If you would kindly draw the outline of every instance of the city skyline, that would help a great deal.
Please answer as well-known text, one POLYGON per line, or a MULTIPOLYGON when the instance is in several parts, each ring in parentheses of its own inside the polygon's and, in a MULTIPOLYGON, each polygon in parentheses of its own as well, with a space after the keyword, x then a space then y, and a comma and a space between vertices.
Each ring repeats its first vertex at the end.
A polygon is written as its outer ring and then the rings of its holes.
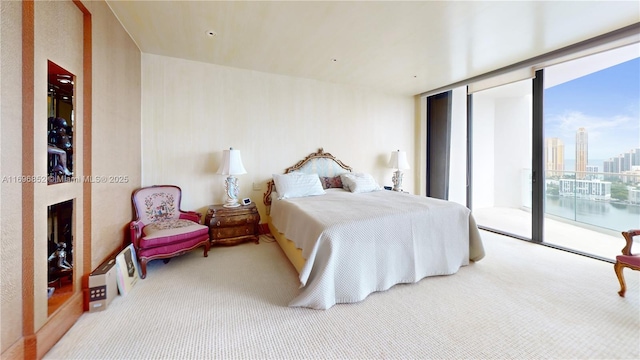
POLYGON ((640 57, 622 63, 549 88, 545 90, 544 110, 545 114, 545 138, 557 137, 564 142, 565 152, 565 160, 576 161, 576 133, 579 128, 585 128, 588 134, 589 144, 588 164, 591 165, 593 160, 606 160, 640 147, 640 80, 640 57))

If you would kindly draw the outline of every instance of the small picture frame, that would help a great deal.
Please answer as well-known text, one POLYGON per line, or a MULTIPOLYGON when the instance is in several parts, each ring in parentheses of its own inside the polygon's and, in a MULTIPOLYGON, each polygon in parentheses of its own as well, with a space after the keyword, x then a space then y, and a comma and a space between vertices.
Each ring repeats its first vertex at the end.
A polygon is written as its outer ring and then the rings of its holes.
POLYGON ((247 205, 251 204, 251 199, 249 198, 243 198, 242 201, 242 205, 246 206, 247 205))
POLYGON ((129 293, 131 289, 139 279, 139 275, 138 262, 133 244, 130 244, 121 251, 116 257, 116 277, 118 289, 121 295, 125 295, 129 293))

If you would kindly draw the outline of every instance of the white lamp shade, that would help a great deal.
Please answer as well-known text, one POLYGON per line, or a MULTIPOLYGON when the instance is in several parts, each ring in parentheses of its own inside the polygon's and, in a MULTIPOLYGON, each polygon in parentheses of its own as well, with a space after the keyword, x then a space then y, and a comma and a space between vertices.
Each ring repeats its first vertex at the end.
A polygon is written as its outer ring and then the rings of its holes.
POLYGON ((410 168, 409 164, 407 160, 406 152, 398 150, 399 151, 393 151, 391 154, 390 161, 389 159, 388 167, 397 169, 401 170, 404 169, 408 169, 410 168))
POLYGON ((247 172, 242 163, 240 152, 241 151, 230 148, 229 150, 223 150, 222 162, 218 170, 217 169, 217 174, 228 175, 235 175, 246 174, 247 172))

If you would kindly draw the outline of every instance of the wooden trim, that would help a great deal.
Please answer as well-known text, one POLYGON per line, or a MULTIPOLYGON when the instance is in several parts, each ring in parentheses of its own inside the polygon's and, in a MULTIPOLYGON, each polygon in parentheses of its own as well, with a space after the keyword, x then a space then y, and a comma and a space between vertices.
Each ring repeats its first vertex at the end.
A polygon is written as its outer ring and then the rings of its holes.
POLYGON ((21 338, 13 344, 6 350, 0 354, 0 359, 26 359, 25 354, 25 338, 21 338))
POLYGON ((72 0, 72 1, 79 9, 84 15, 90 15, 90 13, 88 10, 80 0, 72 0))
MULTIPOLYGON (((83 29, 84 36, 83 37, 83 174, 86 176, 92 176, 92 16, 80 1, 74 0, 74 2, 84 14, 83 29)), ((92 201, 92 182, 83 182, 83 246, 82 289, 88 289, 88 276, 92 270, 92 221, 92 213, 91 209, 92 201)))
POLYGON ((323 148, 319 148, 317 152, 309 154, 307 157, 301 160, 294 165, 286 169, 284 173, 286 174, 297 170, 301 168, 308 162, 314 159, 319 158, 327 158, 332 160, 344 169, 348 171, 352 171, 352 168, 346 165, 342 162, 334 157, 332 154, 324 152, 323 148))
POLYGON ((36 334, 37 342, 37 359, 41 359, 62 337, 75 323, 84 311, 83 306, 83 294, 78 292, 73 294, 71 298, 62 305, 36 334))
MULTIPOLYGON (((34 171, 34 77, 35 17, 35 5, 33 0, 27 0, 22 2, 22 176, 34 176, 34 171)), ((34 245, 34 182, 22 182, 22 298, 22 318, 22 334, 25 340, 24 351, 24 359, 35 358, 35 340, 33 336, 35 330, 34 309, 34 257, 33 253, 34 245)))

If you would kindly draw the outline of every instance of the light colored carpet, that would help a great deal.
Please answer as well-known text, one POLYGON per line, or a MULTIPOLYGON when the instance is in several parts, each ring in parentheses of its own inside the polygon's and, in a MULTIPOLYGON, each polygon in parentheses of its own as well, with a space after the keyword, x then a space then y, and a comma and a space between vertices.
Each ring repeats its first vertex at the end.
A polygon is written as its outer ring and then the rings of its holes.
POLYGON ((127 296, 119 296, 102 312, 86 313, 46 355, 44 359, 131 359, 324 358, 580 358, 640 358, 640 272, 625 270, 628 287, 626 298, 618 297, 618 281, 610 264, 482 231, 487 256, 479 262, 463 268, 455 275, 427 278, 416 284, 398 285, 385 292, 375 293, 360 303, 337 305, 326 311, 286 307, 287 303, 298 293, 296 273, 276 243, 267 243, 262 236, 260 245, 248 243, 232 247, 212 248, 208 258, 204 258, 200 249, 172 260, 167 264, 156 260, 149 264, 147 279, 138 282, 127 296))

